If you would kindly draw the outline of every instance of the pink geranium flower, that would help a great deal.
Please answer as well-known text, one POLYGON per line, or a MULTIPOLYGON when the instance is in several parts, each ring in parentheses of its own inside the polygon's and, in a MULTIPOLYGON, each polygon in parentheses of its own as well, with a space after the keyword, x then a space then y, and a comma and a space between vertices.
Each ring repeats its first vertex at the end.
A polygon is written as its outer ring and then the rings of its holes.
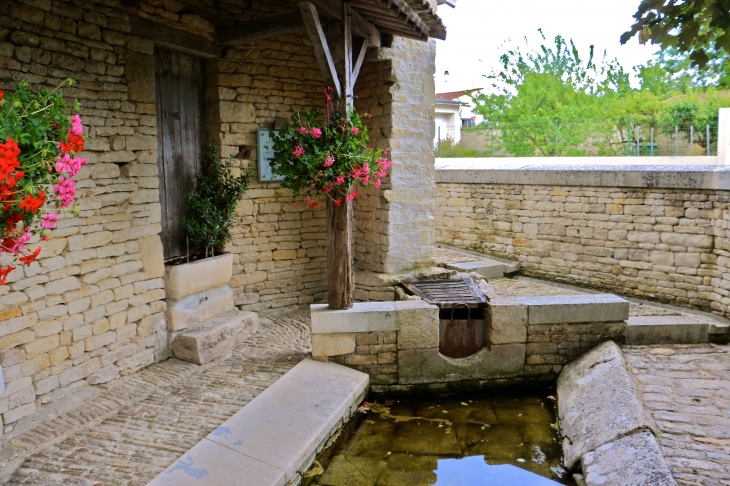
POLYGON ((322 135, 322 130, 316 127, 315 127, 311 129, 311 134, 315 139, 319 139, 322 135))
POLYGON ((353 127, 351 130, 351 134, 353 135, 357 135, 359 131, 359 128, 357 127, 353 127))
POLYGON ((296 158, 301 157, 299 156, 304 155, 305 151, 303 148, 303 147, 297 145, 292 153, 292 155, 296 158))
POLYGON ((45 213, 42 218, 42 228, 45 229, 52 229, 55 225, 59 218, 60 217, 56 214, 52 213, 45 213))
POLYGON ((304 135, 309 133, 307 128, 305 127, 299 127, 297 130, 299 134, 304 135))
POLYGON ((325 161, 323 165, 325 167, 330 167, 334 164, 335 160, 333 156, 330 155, 325 158, 325 161))

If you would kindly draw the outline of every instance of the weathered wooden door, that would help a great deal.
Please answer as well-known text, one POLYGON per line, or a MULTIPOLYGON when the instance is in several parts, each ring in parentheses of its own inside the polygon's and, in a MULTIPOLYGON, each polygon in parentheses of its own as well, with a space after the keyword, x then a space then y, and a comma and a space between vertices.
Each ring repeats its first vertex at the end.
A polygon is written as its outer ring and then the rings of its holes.
POLYGON ((186 212, 185 197, 193 189, 203 151, 202 100, 202 91, 203 85, 201 61, 188 55, 157 49, 155 53, 157 118, 158 140, 158 166, 160 185, 160 197, 162 217, 162 241, 166 261, 186 254, 186 235, 180 223, 180 217, 186 212))

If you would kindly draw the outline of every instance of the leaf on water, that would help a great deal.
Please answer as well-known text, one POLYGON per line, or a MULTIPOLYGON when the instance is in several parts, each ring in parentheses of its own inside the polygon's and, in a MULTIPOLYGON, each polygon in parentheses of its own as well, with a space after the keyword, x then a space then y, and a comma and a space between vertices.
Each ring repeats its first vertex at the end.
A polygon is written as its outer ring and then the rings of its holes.
POLYGON ((464 402, 461 402, 461 405, 466 406, 468 406, 468 404, 464 402))
POLYGON ((547 397, 547 398, 551 400, 555 400, 555 397, 551 395, 547 397))
POLYGON ((386 453, 386 457, 390 456, 392 453, 393 452, 389 451, 386 453))
POLYGON ((443 409, 442 413, 448 413, 448 411, 444 410, 443 409))
POLYGON ((525 459, 521 458, 519 458, 518 457, 517 462, 523 463, 526 462, 525 459))

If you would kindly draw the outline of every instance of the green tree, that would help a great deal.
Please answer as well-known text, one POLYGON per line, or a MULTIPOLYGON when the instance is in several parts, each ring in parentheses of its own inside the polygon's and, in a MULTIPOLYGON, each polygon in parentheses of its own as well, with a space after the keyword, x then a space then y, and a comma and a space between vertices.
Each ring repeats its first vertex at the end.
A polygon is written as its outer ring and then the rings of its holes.
POLYGON ((730 0, 642 0, 634 17, 635 21, 631 28, 620 37, 622 45, 638 34, 640 42, 644 43, 649 41, 653 44, 658 44, 664 49, 676 48, 678 52, 687 54, 693 66, 702 68, 712 61, 713 56, 730 54, 730 0))
POLYGON ((491 93, 484 92, 473 96, 475 111, 482 115, 490 128, 499 133, 499 148, 515 156, 556 155, 585 155, 590 149, 586 146, 597 147, 599 154, 611 154, 626 150, 629 137, 630 124, 652 122, 659 100, 654 94, 631 90, 628 74, 616 60, 608 60, 605 54, 596 62, 592 45, 587 58, 583 58, 574 44, 557 35, 550 46, 545 41, 537 49, 512 49, 500 56, 501 68, 487 77, 493 81, 491 93))

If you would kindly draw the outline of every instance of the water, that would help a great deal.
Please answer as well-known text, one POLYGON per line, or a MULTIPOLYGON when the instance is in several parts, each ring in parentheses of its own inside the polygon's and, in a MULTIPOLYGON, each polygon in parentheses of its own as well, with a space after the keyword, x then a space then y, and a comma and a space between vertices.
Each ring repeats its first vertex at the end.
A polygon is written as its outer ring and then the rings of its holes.
POLYGON ((465 486, 547 486, 572 483, 566 478, 558 478, 551 468, 558 471, 562 453, 555 427, 555 402, 547 391, 524 395, 510 394, 477 396, 458 395, 446 398, 391 400, 368 404, 369 411, 352 432, 345 432, 330 450, 317 459, 324 463, 324 469, 317 463, 303 483, 309 486, 465 486))

